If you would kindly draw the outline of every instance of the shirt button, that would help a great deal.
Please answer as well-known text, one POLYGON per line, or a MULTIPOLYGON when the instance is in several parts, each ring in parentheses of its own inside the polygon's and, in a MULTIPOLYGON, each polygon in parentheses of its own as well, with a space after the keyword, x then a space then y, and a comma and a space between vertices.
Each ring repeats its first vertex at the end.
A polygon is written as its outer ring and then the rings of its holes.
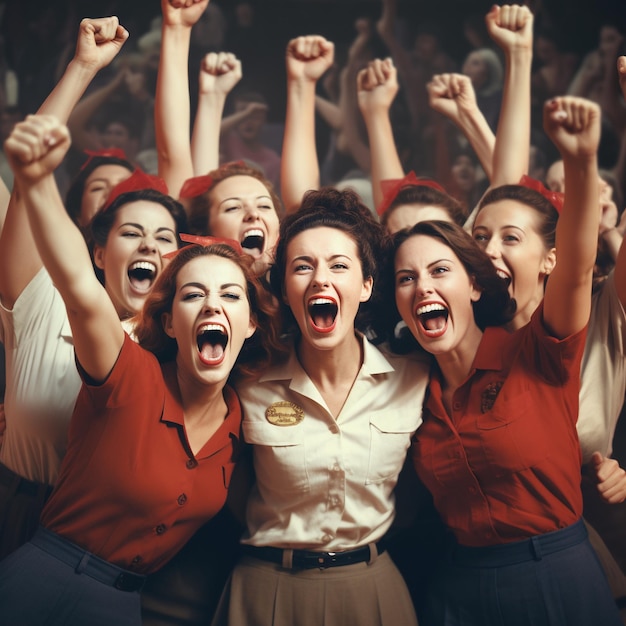
POLYGON ((165 532, 167 528, 165 524, 160 524, 156 526, 155 531, 157 535, 161 535, 165 532))
POLYGON ((142 558, 140 555, 138 555, 133 558, 131 563, 134 565, 135 565, 141 562, 142 558))
POLYGON ((456 410, 460 410, 461 408, 461 403, 457 401, 453 403, 453 409, 456 410))
POLYGON ((182 493, 177 499, 177 503, 181 506, 185 504, 187 500, 187 498, 186 494, 182 493))
POLYGON ((196 467, 197 465, 197 461, 194 459, 188 459, 186 463, 187 470, 188 469, 192 469, 196 467))
POLYGON ((338 464, 335 464, 332 469, 333 472, 339 472, 341 468, 340 467, 338 464))

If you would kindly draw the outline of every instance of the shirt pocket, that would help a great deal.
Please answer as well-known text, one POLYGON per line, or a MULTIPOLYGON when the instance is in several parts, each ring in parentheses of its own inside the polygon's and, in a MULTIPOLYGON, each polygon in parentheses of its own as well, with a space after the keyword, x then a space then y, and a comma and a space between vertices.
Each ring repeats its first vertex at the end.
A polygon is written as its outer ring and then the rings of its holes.
POLYGON ((273 490, 281 492, 300 492, 309 490, 309 479, 306 460, 306 447, 304 441, 304 431, 299 425, 289 426, 276 426, 269 423, 257 422, 247 422, 242 423, 245 442, 254 445, 254 468, 257 482, 262 490, 273 490))
POLYGON ((396 411, 382 411, 370 415, 370 440, 368 469, 365 484, 375 484, 391 479, 396 479, 403 466, 412 435, 417 428, 419 415, 404 415, 396 411))
MULTIPOLYGON (((540 404, 529 389, 516 394, 499 397, 491 410, 478 416, 476 423, 481 444, 487 463, 493 467, 494 472, 517 472, 537 466, 549 456, 549 438, 542 412, 536 409, 540 404)), ((551 444, 558 445, 558 441, 551 444)))

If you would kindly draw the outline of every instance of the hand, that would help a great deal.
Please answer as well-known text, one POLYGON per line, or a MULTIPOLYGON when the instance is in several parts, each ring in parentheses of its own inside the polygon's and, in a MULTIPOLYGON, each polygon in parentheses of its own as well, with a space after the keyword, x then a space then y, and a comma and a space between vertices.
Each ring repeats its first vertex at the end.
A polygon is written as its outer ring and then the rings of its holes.
POLYGON ((562 157, 595 159, 600 139, 600 109, 598 105, 586 99, 570 96, 563 96, 547 101, 544 107, 544 129, 559 151, 562 157))
POLYGON ((288 43, 286 51, 286 63, 288 80, 302 80, 315 82, 332 66, 334 59, 334 44, 321 36, 313 35, 311 36, 303 36, 293 39, 288 43))
POLYGON ((383 60, 377 59, 369 62, 367 67, 359 71, 357 75, 357 94, 359 107, 364 116, 376 110, 388 112, 398 91, 397 72, 391 57, 383 60))
POLYGON ((163 18, 163 26, 181 26, 191 28, 200 18, 209 4, 209 0, 161 0, 161 7, 163 18))
POLYGON ((626 498, 626 471, 620 467, 617 461, 604 456, 599 452, 594 452, 590 462, 590 466, 594 471, 597 482, 597 487, 603 499, 609 503, 614 504, 623 502, 626 498))
POLYGON ((200 69, 199 82, 200 93, 204 94, 211 93, 219 93, 226 96, 242 78, 242 67, 241 63, 234 54, 223 52, 217 53, 213 52, 205 55, 202 61, 200 69))
POLYGON ((4 150, 10 165, 19 184, 33 185, 54 172, 63 159, 70 145, 70 136, 67 127, 59 122, 56 117, 49 115, 28 115, 25 120, 15 125, 11 133, 4 144, 4 150))
POLYGON ((468 114, 477 108, 475 92, 469 77, 462 74, 439 74, 433 76, 431 81, 427 85, 427 89, 429 96, 429 103, 432 109, 457 122, 462 118, 463 114, 468 114))
POLYGON ((94 69, 96 72, 109 64, 118 53, 129 36, 128 31, 120 25, 117 16, 93 19, 87 18, 83 19, 80 24, 74 60, 83 65, 94 69))
POLYGON ((500 7, 494 5, 485 18, 487 29, 490 36, 498 46, 506 52, 510 52, 515 49, 532 50, 533 42, 533 15, 528 7, 516 5, 504 5, 500 7))

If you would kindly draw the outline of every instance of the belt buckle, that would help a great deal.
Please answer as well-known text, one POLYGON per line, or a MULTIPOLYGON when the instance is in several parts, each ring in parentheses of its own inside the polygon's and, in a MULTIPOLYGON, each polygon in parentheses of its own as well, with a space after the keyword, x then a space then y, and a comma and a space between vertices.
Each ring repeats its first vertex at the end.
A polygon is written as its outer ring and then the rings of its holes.
POLYGON ((335 566, 337 562, 337 552, 325 552, 327 553, 322 553, 317 556, 318 565, 319 569, 324 569, 335 566))

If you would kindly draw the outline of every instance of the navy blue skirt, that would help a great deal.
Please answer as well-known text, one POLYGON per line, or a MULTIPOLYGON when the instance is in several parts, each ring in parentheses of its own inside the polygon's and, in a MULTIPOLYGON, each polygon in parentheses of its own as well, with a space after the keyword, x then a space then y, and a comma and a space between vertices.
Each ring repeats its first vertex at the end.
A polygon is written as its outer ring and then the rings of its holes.
POLYGON ((581 520, 572 526, 523 541, 485 547, 451 546, 432 582, 430 605, 432 623, 445 626, 617 626, 624 626, 610 591, 605 574, 588 540, 586 528, 581 520))
POLYGON ((40 528, 31 540, 0 562, 0 624, 19 624, 23 626, 86 626, 141 626, 140 598, 139 593, 144 577, 131 573, 103 560, 55 534, 40 528))

